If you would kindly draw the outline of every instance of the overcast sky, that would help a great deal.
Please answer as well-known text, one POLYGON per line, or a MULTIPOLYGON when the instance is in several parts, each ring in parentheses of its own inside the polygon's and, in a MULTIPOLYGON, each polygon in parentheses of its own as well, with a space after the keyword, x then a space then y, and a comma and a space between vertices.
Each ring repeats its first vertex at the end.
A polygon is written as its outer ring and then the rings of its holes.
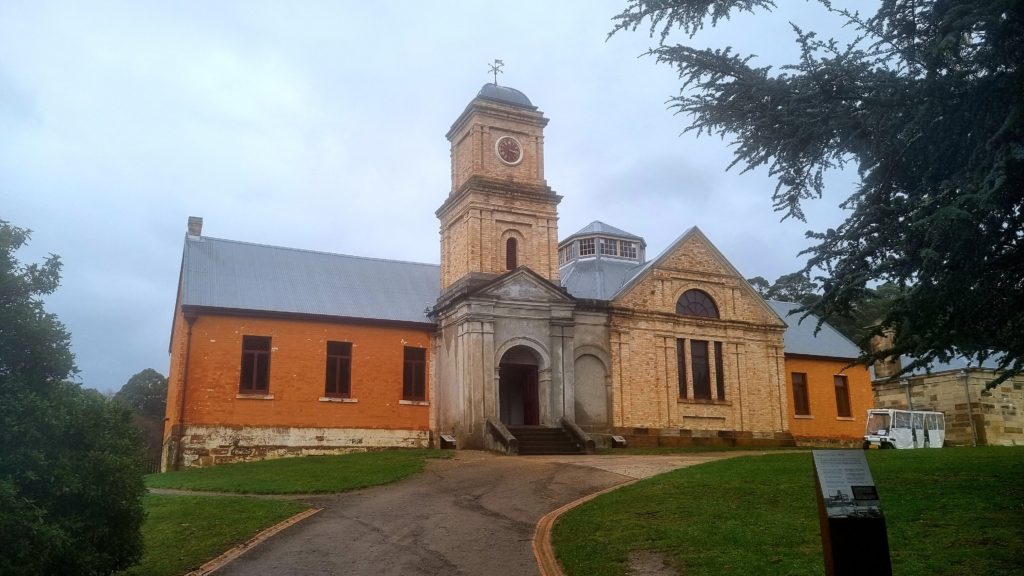
MULTIPOLYGON (((836 207, 852 190, 853 175, 836 175, 825 198, 807 206, 808 223, 780 219, 769 200, 775 183, 763 172, 724 171, 732 156, 727 140, 681 134, 688 119, 668 112, 664 102, 680 89, 675 71, 640 55, 653 43, 644 30, 605 37, 625 2, 586 0, 348 2, 59 2, 4 0, 0 3, 0 219, 34 230, 30 245, 17 254, 24 264, 58 253, 64 264, 62 286, 46 303, 70 329, 83 386, 116 391, 135 373, 149 367, 167 375, 169 336, 187 217, 203 216, 205 236, 373 257, 435 263, 439 261, 437 209, 450 191, 449 145, 443 135, 489 77, 488 63, 498 57, 507 65, 497 82, 523 91, 546 116, 546 182, 561 196, 559 234, 564 238, 596 219, 644 237, 652 258, 689 227, 697 224, 744 276, 772 279, 801 267, 798 252, 809 245, 803 233, 833 226, 846 216, 836 207)), ((780 0, 783 10, 771 16, 739 17, 697 37, 698 43, 756 53, 759 63, 782 63, 797 54, 788 20, 813 30, 833 30, 838 22, 802 0, 780 0)))

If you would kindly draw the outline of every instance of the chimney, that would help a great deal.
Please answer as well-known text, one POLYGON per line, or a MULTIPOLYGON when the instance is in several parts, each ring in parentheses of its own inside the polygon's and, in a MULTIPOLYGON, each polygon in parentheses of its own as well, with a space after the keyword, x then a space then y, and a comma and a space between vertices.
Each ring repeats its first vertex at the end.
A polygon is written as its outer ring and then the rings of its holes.
MULTIPOLYGON (((874 363, 875 378, 880 379, 889 378, 900 373, 902 369, 901 362, 899 357, 890 355, 881 360, 874 363)), ((891 328, 884 331, 882 335, 874 336, 871 341, 872 352, 882 352, 892 349, 895 333, 891 328)))
POLYGON ((191 216, 188 218, 187 231, 188 235, 197 237, 201 236, 203 223, 203 219, 200 217, 191 216))

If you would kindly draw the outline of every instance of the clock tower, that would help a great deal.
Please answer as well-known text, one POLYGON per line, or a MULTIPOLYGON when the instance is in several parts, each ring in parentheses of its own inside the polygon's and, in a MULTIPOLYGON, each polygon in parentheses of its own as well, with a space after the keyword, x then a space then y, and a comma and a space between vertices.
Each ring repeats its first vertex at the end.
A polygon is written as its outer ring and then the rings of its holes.
POLYGON ((543 129, 548 121, 523 93, 515 89, 486 83, 454 123, 446 136, 451 144, 452 187, 449 196, 436 213, 440 221, 441 249, 441 287, 443 292, 461 279, 471 275, 489 278, 523 266, 558 285, 557 235, 557 206, 561 198, 548 187, 544 177, 543 146, 543 129))

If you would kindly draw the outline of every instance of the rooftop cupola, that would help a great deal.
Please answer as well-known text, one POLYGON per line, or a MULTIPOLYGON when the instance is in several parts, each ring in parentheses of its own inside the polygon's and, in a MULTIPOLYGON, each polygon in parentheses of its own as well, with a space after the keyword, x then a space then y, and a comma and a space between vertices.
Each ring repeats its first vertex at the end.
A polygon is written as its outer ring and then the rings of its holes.
POLYGON ((607 258, 632 261, 636 263, 645 263, 645 255, 646 243, 643 238, 609 225, 600 221, 594 221, 559 243, 559 262, 560 266, 575 260, 587 258, 607 258))

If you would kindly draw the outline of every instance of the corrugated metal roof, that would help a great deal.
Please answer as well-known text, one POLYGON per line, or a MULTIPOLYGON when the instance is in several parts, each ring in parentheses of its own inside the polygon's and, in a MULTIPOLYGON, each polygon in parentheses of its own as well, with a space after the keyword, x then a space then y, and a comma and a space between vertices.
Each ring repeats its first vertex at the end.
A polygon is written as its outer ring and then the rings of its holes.
POLYGON ((598 235, 602 235, 629 239, 638 241, 646 245, 643 238, 602 222, 595 220, 583 228, 559 242, 563 244, 574 238, 582 236, 598 235))
POLYGON ((848 359, 856 359, 860 354, 860 350, 855 344, 827 323, 823 323, 820 330, 815 334, 819 318, 813 314, 808 316, 801 321, 802 313, 789 314, 801 306, 796 303, 776 301, 767 301, 768 305, 786 322, 787 328, 784 334, 785 345, 784 350, 786 354, 794 354, 830 357, 848 359))
POLYGON ((183 266, 183 305, 413 322, 433 323, 424 312, 436 302, 440 291, 439 266, 434 265, 359 257, 247 243, 214 238, 186 236, 183 266))
POLYGON ((569 262, 560 269, 560 278, 561 284, 575 298, 610 300, 626 280, 644 265, 633 261, 614 258, 579 258, 569 262))
MULTIPOLYGON (((963 356, 956 356, 951 358, 949 362, 936 361, 925 367, 919 367, 912 370, 909 376, 919 376, 929 374, 935 374, 953 371, 957 372, 967 369, 971 369, 998 370, 999 364, 1003 356, 1002 354, 996 354, 987 358, 983 362, 979 363, 976 358, 970 359, 963 356)), ((901 366, 904 367, 908 366, 913 362, 913 358, 904 354, 901 358, 901 366)), ((870 366, 871 379, 875 381, 876 377, 874 370, 874 366, 870 366)))

